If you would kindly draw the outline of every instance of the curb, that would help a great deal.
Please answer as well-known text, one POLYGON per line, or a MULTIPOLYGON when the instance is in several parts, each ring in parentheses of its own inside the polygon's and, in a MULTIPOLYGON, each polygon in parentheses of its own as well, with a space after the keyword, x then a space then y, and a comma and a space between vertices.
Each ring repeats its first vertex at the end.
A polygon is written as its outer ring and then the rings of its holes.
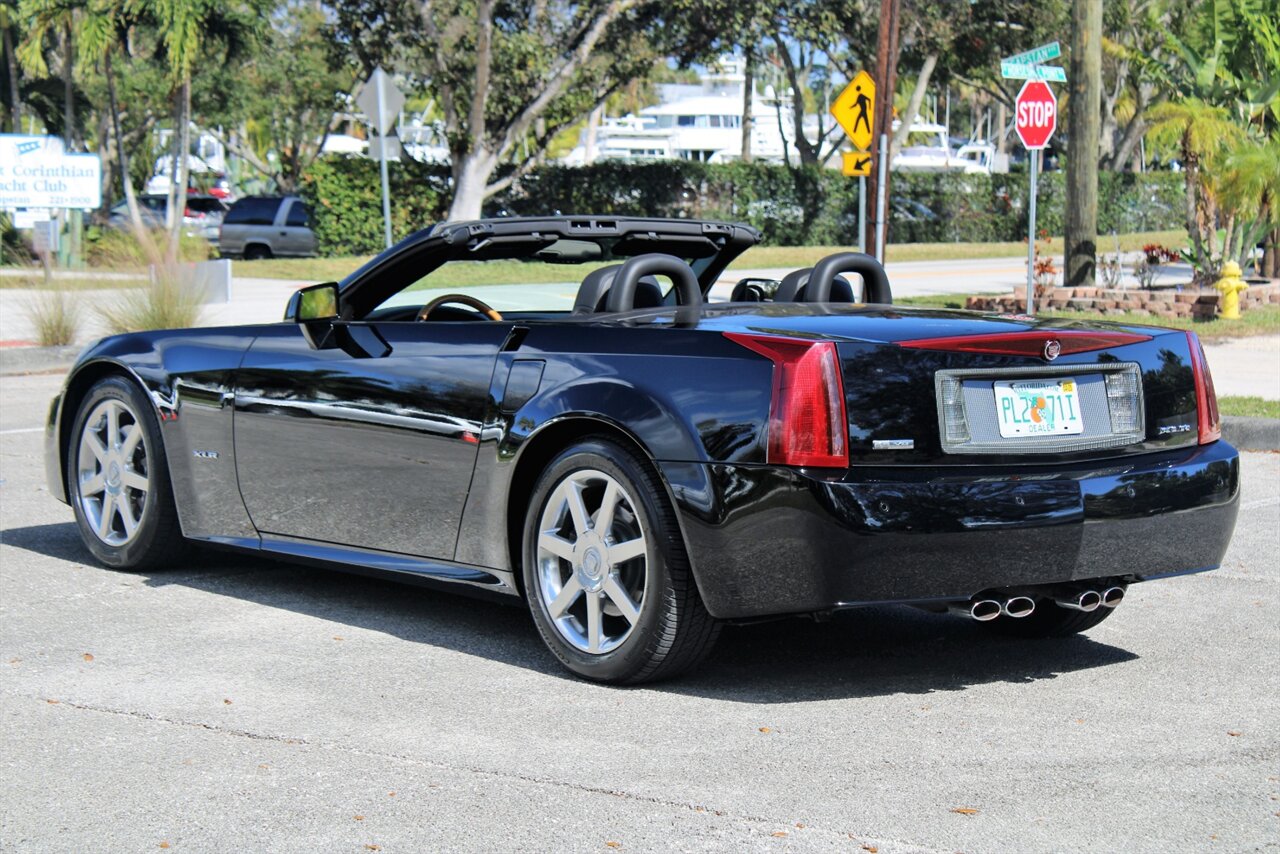
POLYGON ((1222 437, 1239 450, 1260 451, 1280 451, 1280 419, 1239 416, 1223 416, 1222 437))
POLYGON ((42 373, 69 369, 84 348, 78 345, 47 347, 17 347, 0 349, 0 375, 10 375, 34 373, 42 373))

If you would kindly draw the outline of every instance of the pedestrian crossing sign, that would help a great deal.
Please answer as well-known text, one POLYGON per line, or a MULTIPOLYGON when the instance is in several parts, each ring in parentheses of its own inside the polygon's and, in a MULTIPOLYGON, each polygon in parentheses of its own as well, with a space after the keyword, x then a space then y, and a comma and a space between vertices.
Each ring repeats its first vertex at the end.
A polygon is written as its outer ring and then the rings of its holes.
POLYGON ((875 107, 876 87, 872 77, 864 70, 860 70, 830 106, 830 112, 845 131, 855 148, 864 151, 871 148, 875 131, 875 107))

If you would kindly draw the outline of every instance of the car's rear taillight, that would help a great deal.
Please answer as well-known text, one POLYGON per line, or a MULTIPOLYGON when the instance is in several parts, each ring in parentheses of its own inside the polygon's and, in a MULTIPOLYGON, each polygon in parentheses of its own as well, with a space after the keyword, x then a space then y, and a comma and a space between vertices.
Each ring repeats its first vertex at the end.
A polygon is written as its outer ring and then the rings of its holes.
POLYGON ((1213 380, 1201 343, 1194 332, 1188 331, 1187 336, 1193 370, 1197 407, 1199 444, 1205 444, 1221 439, 1221 420, 1213 380))
POLYGON ((846 410, 839 361, 834 343, 810 341, 773 336, 725 332, 727 338, 770 359, 774 366, 767 448, 767 461, 772 464, 810 467, 843 468, 848 466, 846 410))

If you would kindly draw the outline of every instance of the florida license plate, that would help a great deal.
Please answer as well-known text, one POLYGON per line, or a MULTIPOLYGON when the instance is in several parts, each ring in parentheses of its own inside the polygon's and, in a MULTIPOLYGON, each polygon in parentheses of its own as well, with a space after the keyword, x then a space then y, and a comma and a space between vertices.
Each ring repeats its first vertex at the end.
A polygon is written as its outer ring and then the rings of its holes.
POLYGON ((993 384, 1000 435, 1005 438, 1045 435, 1068 435, 1082 433, 1084 428, 1079 401, 1079 385, 1072 377, 1052 380, 997 381, 993 384))

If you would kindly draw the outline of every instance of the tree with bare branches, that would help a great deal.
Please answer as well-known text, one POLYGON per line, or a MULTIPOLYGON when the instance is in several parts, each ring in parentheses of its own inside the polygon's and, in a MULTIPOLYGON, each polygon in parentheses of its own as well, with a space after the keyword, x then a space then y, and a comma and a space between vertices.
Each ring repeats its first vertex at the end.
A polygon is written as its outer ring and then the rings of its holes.
POLYGON ((441 109, 451 158, 454 194, 449 213, 450 220, 477 218, 485 198, 508 187, 528 170, 559 132, 579 121, 631 80, 643 76, 667 56, 686 61, 701 54, 710 43, 711 21, 700 21, 697 10, 650 0, 608 0, 586 3, 552 0, 505 2, 490 0, 420 0, 419 9, 430 89, 441 109))

